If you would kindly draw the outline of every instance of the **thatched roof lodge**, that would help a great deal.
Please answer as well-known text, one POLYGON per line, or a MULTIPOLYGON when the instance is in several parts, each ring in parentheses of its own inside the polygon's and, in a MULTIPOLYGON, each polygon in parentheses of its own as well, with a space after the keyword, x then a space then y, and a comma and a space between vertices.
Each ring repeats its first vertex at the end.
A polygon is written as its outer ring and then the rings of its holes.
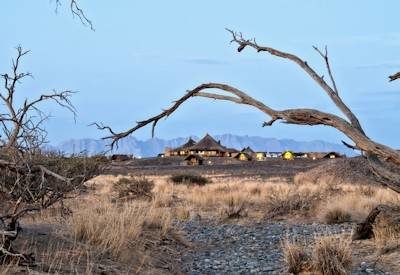
POLYGON ((228 148, 222 145, 220 141, 216 141, 213 137, 208 134, 206 134, 202 139, 197 142, 190 138, 186 143, 178 147, 173 149, 169 149, 169 148, 165 150, 165 156, 186 156, 193 155, 197 154, 204 157, 231 157, 238 153, 238 150, 232 148, 228 148))
MULTIPOLYGON (((314 160, 328 158, 335 158, 346 157, 336 152, 295 152, 288 150, 281 152, 267 152, 255 151, 248 146, 239 151, 232 148, 228 148, 221 144, 221 142, 216 140, 210 135, 206 134, 202 139, 197 142, 190 138, 182 145, 173 149, 166 148, 165 153, 158 156, 161 157, 167 157, 171 156, 176 157, 186 157, 185 162, 190 165, 201 165, 205 160, 193 156, 200 156, 201 158, 218 157, 232 158, 244 161, 254 160, 261 161, 265 160, 268 158, 282 158, 286 160, 292 160, 296 158, 312 159, 314 160)), ((208 164, 214 163, 215 158, 213 161, 207 160, 208 164)))
POLYGON ((185 156, 189 155, 189 148, 195 145, 196 143, 192 138, 188 138, 190 139, 185 143, 177 148, 171 149, 166 150, 165 155, 168 156, 185 156))
POLYGON ((203 138, 194 145, 189 148, 188 149, 190 154, 197 154, 201 156, 210 157, 220 157, 227 156, 230 150, 224 146, 218 141, 217 141, 212 137, 208 134, 206 134, 203 138))

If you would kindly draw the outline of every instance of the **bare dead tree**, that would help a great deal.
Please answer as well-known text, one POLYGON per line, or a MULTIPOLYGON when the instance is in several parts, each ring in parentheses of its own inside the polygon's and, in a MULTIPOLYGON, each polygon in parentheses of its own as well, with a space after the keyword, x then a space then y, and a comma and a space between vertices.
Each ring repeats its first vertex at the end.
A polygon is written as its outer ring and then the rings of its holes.
POLYGON ((398 72, 390 76, 389 77, 389 81, 393 81, 399 79, 400 77, 400 72, 398 72))
POLYGON ((335 128, 347 136, 354 144, 349 146, 364 152, 368 159, 372 169, 381 182, 397 192, 400 192, 400 173, 398 169, 400 166, 400 152, 389 147, 371 140, 365 133, 357 117, 343 101, 340 96, 339 91, 335 82, 328 56, 328 51, 326 47, 323 51, 314 46, 315 51, 323 58, 328 74, 328 80, 322 75, 318 74, 306 61, 293 54, 285 52, 266 46, 261 46, 253 39, 245 39, 241 33, 237 33, 231 30, 228 30, 232 37, 231 43, 237 44, 239 53, 246 48, 251 48, 258 52, 264 52, 276 57, 288 60, 296 64, 312 79, 318 84, 342 113, 343 117, 313 109, 301 108, 280 110, 274 109, 267 105, 253 98, 246 93, 236 88, 226 84, 216 83, 212 83, 202 84, 189 91, 182 97, 174 102, 172 106, 159 114, 146 120, 140 121, 133 127, 123 132, 116 132, 111 127, 96 123, 98 129, 106 131, 110 134, 104 137, 105 140, 110 140, 111 147, 117 145, 118 141, 128 136, 144 126, 151 124, 153 136, 155 127, 160 119, 168 117, 174 112, 185 102, 193 97, 203 97, 216 100, 228 101, 251 106, 265 113, 270 119, 262 124, 265 126, 271 126, 277 121, 281 121, 288 124, 307 125, 323 125, 335 128), (227 94, 221 94, 205 92, 210 89, 219 90, 227 94))
POLYGON ((0 139, 3 147, 8 148, 16 148, 28 151, 33 148, 39 148, 46 140, 46 132, 42 126, 49 116, 39 109, 40 104, 50 101, 54 102, 60 106, 72 112, 75 117, 76 111, 70 100, 70 98, 74 92, 68 90, 60 92, 55 91, 41 95, 37 98, 32 100, 25 99, 22 104, 18 104, 16 97, 16 90, 18 85, 24 78, 33 76, 28 72, 19 72, 19 68, 22 58, 30 52, 23 50, 20 46, 16 48, 17 52, 16 58, 12 60, 12 69, 11 73, 0 74, 4 84, 2 89, 0 89, 0 101, 5 108, 0 115, 0 139))
MULTIPOLYGON (((76 16, 81 22, 84 25, 90 27, 91 30, 94 30, 94 27, 92 22, 86 15, 84 11, 80 6, 78 0, 67 0, 68 4, 69 2, 69 7, 71 12, 74 17, 76 16)), ((55 0, 56 6, 56 11, 58 11, 58 9, 62 4, 62 0, 55 0)))
POLYGON ((42 103, 55 102, 59 107, 67 109, 75 116, 77 112, 70 99, 73 93, 72 91, 53 92, 42 94, 32 101, 27 98, 21 101, 18 97, 17 88, 23 79, 32 74, 19 71, 22 58, 30 52, 17 47, 17 56, 12 61, 12 69, 10 73, 1 74, 0 78, 4 83, 0 88, 0 143, 0 212, 4 212, 3 203, 14 205, 14 211, 0 214, 0 264, 12 260, 17 260, 21 264, 31 264, 34 259, 31 254, 24 254, 16 252, 11 244, 18 236, 19 229, 18 220, 29 212, 47 208, 63 200, 70 194, 81 189, 85 181, 96 175, 100 159, 91 160, 78 156, 67 158, 59 154, 51 153, 43 153, 41 147, 46 141, 46 131, 43 124, 49 116, 39 108, 42 103))

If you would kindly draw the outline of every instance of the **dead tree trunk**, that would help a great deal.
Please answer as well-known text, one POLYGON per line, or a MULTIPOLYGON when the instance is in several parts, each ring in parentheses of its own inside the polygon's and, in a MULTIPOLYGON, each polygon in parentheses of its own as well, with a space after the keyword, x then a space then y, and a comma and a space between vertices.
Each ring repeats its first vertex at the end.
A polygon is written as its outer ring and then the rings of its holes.
POLYGON ((400 207, 391 206, 385 205, 379 205, 372 209, 367 218, 363 222, 358 224, 354 230, 352 238, 354 240, 359 240, 368 239, 374 237, 374 233, 373 231, 374 227, 380 227, 391 226, 400 224, 400 207))
POLYGON ((13 212, 0 217, 0 263, 2 264, 12 262, 16 262, 20 265, 32 265, 35 260, 32 254, 24 254, 19 252, 14 249, 13 245, 13 241, 17 239, 18 236, 21 229, 19 225, 19 219, 24 215, 29 212, 36 211, 40 209, 34 207, 28 208, 18 211, 18 209, 22 201, 20 198, 15 204, 13 212))
POLYGON ((285 52, 266 46, 261 46, 254 40, 248 40, 243 38, 242 34, 228 30, 232 36, 232 43, 238 44, 238 52, 243 51, 246 47, 278 57, 288 60, 296 64, 312 79, 318 84, 342 113, 343 117, 313 109, 304 108, 280 110, 274 109, 263 103, 253 98, 246 93, 234 87, 225 84, 217 83, 212 83, 202 84, 189 91, 169 108, 157 115, 146 120, 140 121, 134 127, 123 132, 114 132, 111 127, 95 123, 99 129, 108 131, 109 135, 103 138, 111 141, 111 147, 115 146, 119 140, 131 134, 137 130, 149 124, 152 124, 152 133, 154 136, 154 129, 160 119, 167 117, 177 110, 183 103, 193 97, 203 97, 217 100, 230 101, 239 104, 249 105, 265 113, 270 119, 263 124, 263 126, 270 126, 277 121, 281 121, 284 123, 302 125, 325 125, 335 128, 347 136, 355 145, 350 145, 346 143, 349 147, 362 151, 368 159, 373 171, 377 176, 379 181, 400 194, 400 152, 389 147, 371 140, 364 131, 357 117, 343 101, 340 96, 330 65, 327 48, 323 50, 313 47, 322 58, 326 67, 330 83, 327 82, 323 76, 319 74, 305 61, 293 54, 285 52), (210 89, 219 90, 227 94, 221 94, 205 92, 210 89))

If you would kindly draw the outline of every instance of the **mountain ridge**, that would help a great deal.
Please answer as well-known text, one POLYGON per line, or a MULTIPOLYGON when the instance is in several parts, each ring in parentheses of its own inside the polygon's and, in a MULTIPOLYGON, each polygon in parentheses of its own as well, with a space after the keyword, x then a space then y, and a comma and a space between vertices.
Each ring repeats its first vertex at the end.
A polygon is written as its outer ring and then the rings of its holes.
MULTIPOLYGON (((101 154, 107 152, 107 154, 132 154, 138 157, 151 157, 163 152, 166 147, 173 148, 180 146, 187 141, 190 137, 197 141, 201 138, 195 136, 190 136, 186 137, 180 137, 169 139, 154 138, 145 140, 140 140, 133 137, 129 137, 124 139, 119 142, 118 147, 110 152, 107 141, 88 138, 76 139, 70 139, 62 142, 56 145, 47 145, 45 150, 58 151, 68 155, 83 153, 89 155, 101 154)), ((292 139, 281 139, 266 137, 242 135, 223 134, 213 136, 216 140, 220 140, 223 145, 230 148, 234 148, 239 150, 245 147, 250 146, 253 150, 258 151, 280 152, 286 150, 290 150, 300 152, 308 152, 312 151, 319 152, 327 152, 334 151, 354 157, 355 153, 343 145, 324 141, 323 140, 299 141, 292 139)))

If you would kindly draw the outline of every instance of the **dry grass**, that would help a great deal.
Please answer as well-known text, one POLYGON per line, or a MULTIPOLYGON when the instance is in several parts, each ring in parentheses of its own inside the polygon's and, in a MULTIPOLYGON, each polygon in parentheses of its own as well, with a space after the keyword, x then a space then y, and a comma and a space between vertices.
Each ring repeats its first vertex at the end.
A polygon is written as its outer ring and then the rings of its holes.
POLYGON ((315 243, 313 249, 312 256, 313 266, 315 271, 319 271, 321 274, 328 275, 344 275, 348 274, 349 270, 351 269, 352 261, 351 241, 349 237, 337 236, 325 236, 323 237, 319 237, 315 239, 315 243))
POLYGON ((114 185, 113 188, 117 193, 119 199, 127 200, 142 199, 152 199, 152 192, 151 192, 154 187, 154 182, 150 180, 145 177, 127 177, 119 179, 114 185))
POLYGON ((0 275, 11 274, 83 274, 96 274, 95 270, 99 265, 98 260, 100 260, 94 252, 87 246, 74 242, 70 242, 68 239, 60 238, 53 234, 55 232, 48 232, 48 234, 45 238, 46 242, 36 239, 25 240, 23 243, 19 244, 21 250, 32 252, 35 256, 36 264, 28 269, 24 266, 20 266, 17 260, 0 266, 0 275))
POLYGON ((173 184, 168 182, 162 182, 158 184, 157 184, 153 190, 154 195, 153 196, 153 202, 156 207, 164 207, 164 208, 173 206, 174 201, 174 197, 175 189, 173 184))
POLYGON ((70 221, 70 230, 74 239, 91 245, 97 248, 100 253, 110 253, 115 257, 120 257, 136 244, 142 240, 141 238, 149 229, 152 233, 164 237, 171 228, 171 216, 169 212, 162 209, 158 209, 145 203, 127 203, 120 205, 113 204, 105 201, 100 201, 94 204, 89 204, 75 212, 70 221))
MULTIPOLYGON (((44 272, 59 273, 67 270, 71 273, 89 274, 98 272, 96 264, 123 267, 130 271, 144 272, 150 266, 149 262, 157 261, 165 267, 164 258, 177 255, 171 248, 163 245, 179 238, 174 232, 172 224, 177 220, 186 220, 199 216, 203 221, 236 222, 242 223, 270 217, 280 219, 311 222, 322 221, 326 223, 357 222, 362 220, 376 204, 400 204, 400 196, 392 191, 379 186, 356 185, 349 183, 336 184, 334 176, 327 181, 319 180, 318 184, 297 178, 295 184, 283 178, 268 179, 257 177, 232 177, 215 173, 206 177, 212 181, 206 185, 188 184, 173 184, 168 176, 150 176, 146 178, 147 185, 132 183, 133 176, 101 176, 94 179, 87 185, 91 191, 85 195, 71 201, 73 214, 64 219, 57 218, 57 225, 68 225, 62 236, 74 243, 66 246, 62 243, 52 242, 45 248, 35 253, 47 265, 39 268, 44 272), (112 199, 119 195, 130 199, 112 203, 112 199), (148 199, 144 200, 140 199, 143 185, 148 199)), ((290 273, 317 272, 321 274, 343 274, 348 271, 351 264, 350 240, 346 237, 340 236, 317 237, 309 244, 286 240, 282 243, 285 261, 290 273)), ((374 228, 375 244, 383 252, 392 257, 388 252, 399 247, 400 228, 374 228)), ((59 210, 45 219, 41 215, 35 222, 47 221, 60 216, 59 210)), ((9 274, 14 265, 0 269, 0 274, 9 274)))
POLYGON ((68 270, 69 273, 76 274, 94 274, 94 266, 96 265, 96 261, 95 257, 91 251, 86 247, 82 245, 76 243, 72 245, 72 247, 64 243, 56 243, 50 242, 45 250, 40 252, 38 251, 34 254, 40 255, 41 264, 40 264, 39 268, 41 272, 53 274, 65 273, 68 270))
POLYGON ((284 254, 284 258, 288 273, 298 274, 305 272, 311 272, 311 274, 336 275, 347 275, 351 268, 352 262, 351 239, 347 236, 339 235, 337 236, 323 236, 315 237, 313 244, 302 243, 288 240, 283 241, 282 247, 284 254))
POLYGON ((299 187, 288 183, 272 183, 268 182, 262 183, 251 181, 234 180, 224 183, 215 183, 204 186, 174 186, 174 195, 178 198, 184 201, 200 214, 212 217, 215 216, 215 209, 221 209, 220 213, 222 217, 231 216, 229 213, 233 214, 239 210, 243 213, 246 212, 252 217, 276 216, 298 212, 308 213, 314 207, 320 195, 321 190, 313 185, 299 187))
POLYGON ((400 249, 400 224, 393 224, 393 222, 388 222, 382 221, 378 224, 374 224, 373 227, 374 238, 375 244, 378 250, 378 254, 386 254, 400 249))
POLYGON ((320 188, 313 185, 290 185, 281 185, 271 187, 267 195, 267 205, 266 210, 269 217, 282 216, 282 215, 293 214, 294 212, 301 213, 307 215, 315 207, 317 203, 321 200, 324 193, 324 188, 320 188))
POLYGON ((298 274, 306 271, 310 271, 312 267, 311 262, 310 256, 305 249, 304 245, 302 245, 294 241, 290 241, 289 239, 285 239, 282 244, 282 248, 284 257, 284 261, 287 268, 288 273, 298 274))
POLYGON ((399 204, 400 200, 400 195, 390 190, 381 187, 363 186, 353 186, 343 185, 339 196, 337 195, 321 202, 319 206, 317 215, 320 221, 330 224, 353 221, 351 222, 360 222, 365 219, 365 218, 372 209, 379 204, 399 204))
MULTIPOLYGON (((155 184, 153 191, 153 205, 158 208, 167 208, 178 220, 187 219, 192 215, 199 215, 208 219, 224 219, 228 217, 246 217, 250 219, 260 219, 265 217, 288 218, 300 216, 313 221, 321 221, 329 224, 347 222, 358 222, 365 218, 370 210, 379 203, 390 204, 400 204, 400 196, 394 192, 379 186, 343 184, 336 185, 331 182, 321 182, 317 184, 297 179, 296 184, 289 183, 282 179, 276 179, 269 181, 262 181, 258 178, 250 179, 231 178, 222 180, 218 177, 211 178, 212 183, 201 186, 195 185, 173 184, 167 176, 155 176, 150 178, 155 184)), ((113 179, 105 176, 107 181, 117 181, 120 177, 113 179)), ((102 190, 107 190, 103 183, 102 190)))
POLYGON ((223 201, 220 203, 222 204, 221 209, 221 218, 226 219, 236 219, 247 216, 246 205, 246 200, 241 196, 235 196, 231 195, 226 197, 225 197, 223 201))
POLYGON ((18 271, 18 263, 9 263, 0 266, 0 275, 7 275, 15 273, 18 271))
POLYGON ((207 178, 203 176, 195 174, 191 174, 187 173, 185 174, 178 174, 174 175, 169 178, 173 183, 178 184, 198 185, 202 186, 207 184, 211 181, 207 178))
POLYGON ((352 221, 352 219, 351 210, 345 209, 340 205, 335 204, 333 205, 329 205, 324 209, 323 210, 320 215, 322 217, 319 219, 328 224, 336 224, 348 222, 352 221))

